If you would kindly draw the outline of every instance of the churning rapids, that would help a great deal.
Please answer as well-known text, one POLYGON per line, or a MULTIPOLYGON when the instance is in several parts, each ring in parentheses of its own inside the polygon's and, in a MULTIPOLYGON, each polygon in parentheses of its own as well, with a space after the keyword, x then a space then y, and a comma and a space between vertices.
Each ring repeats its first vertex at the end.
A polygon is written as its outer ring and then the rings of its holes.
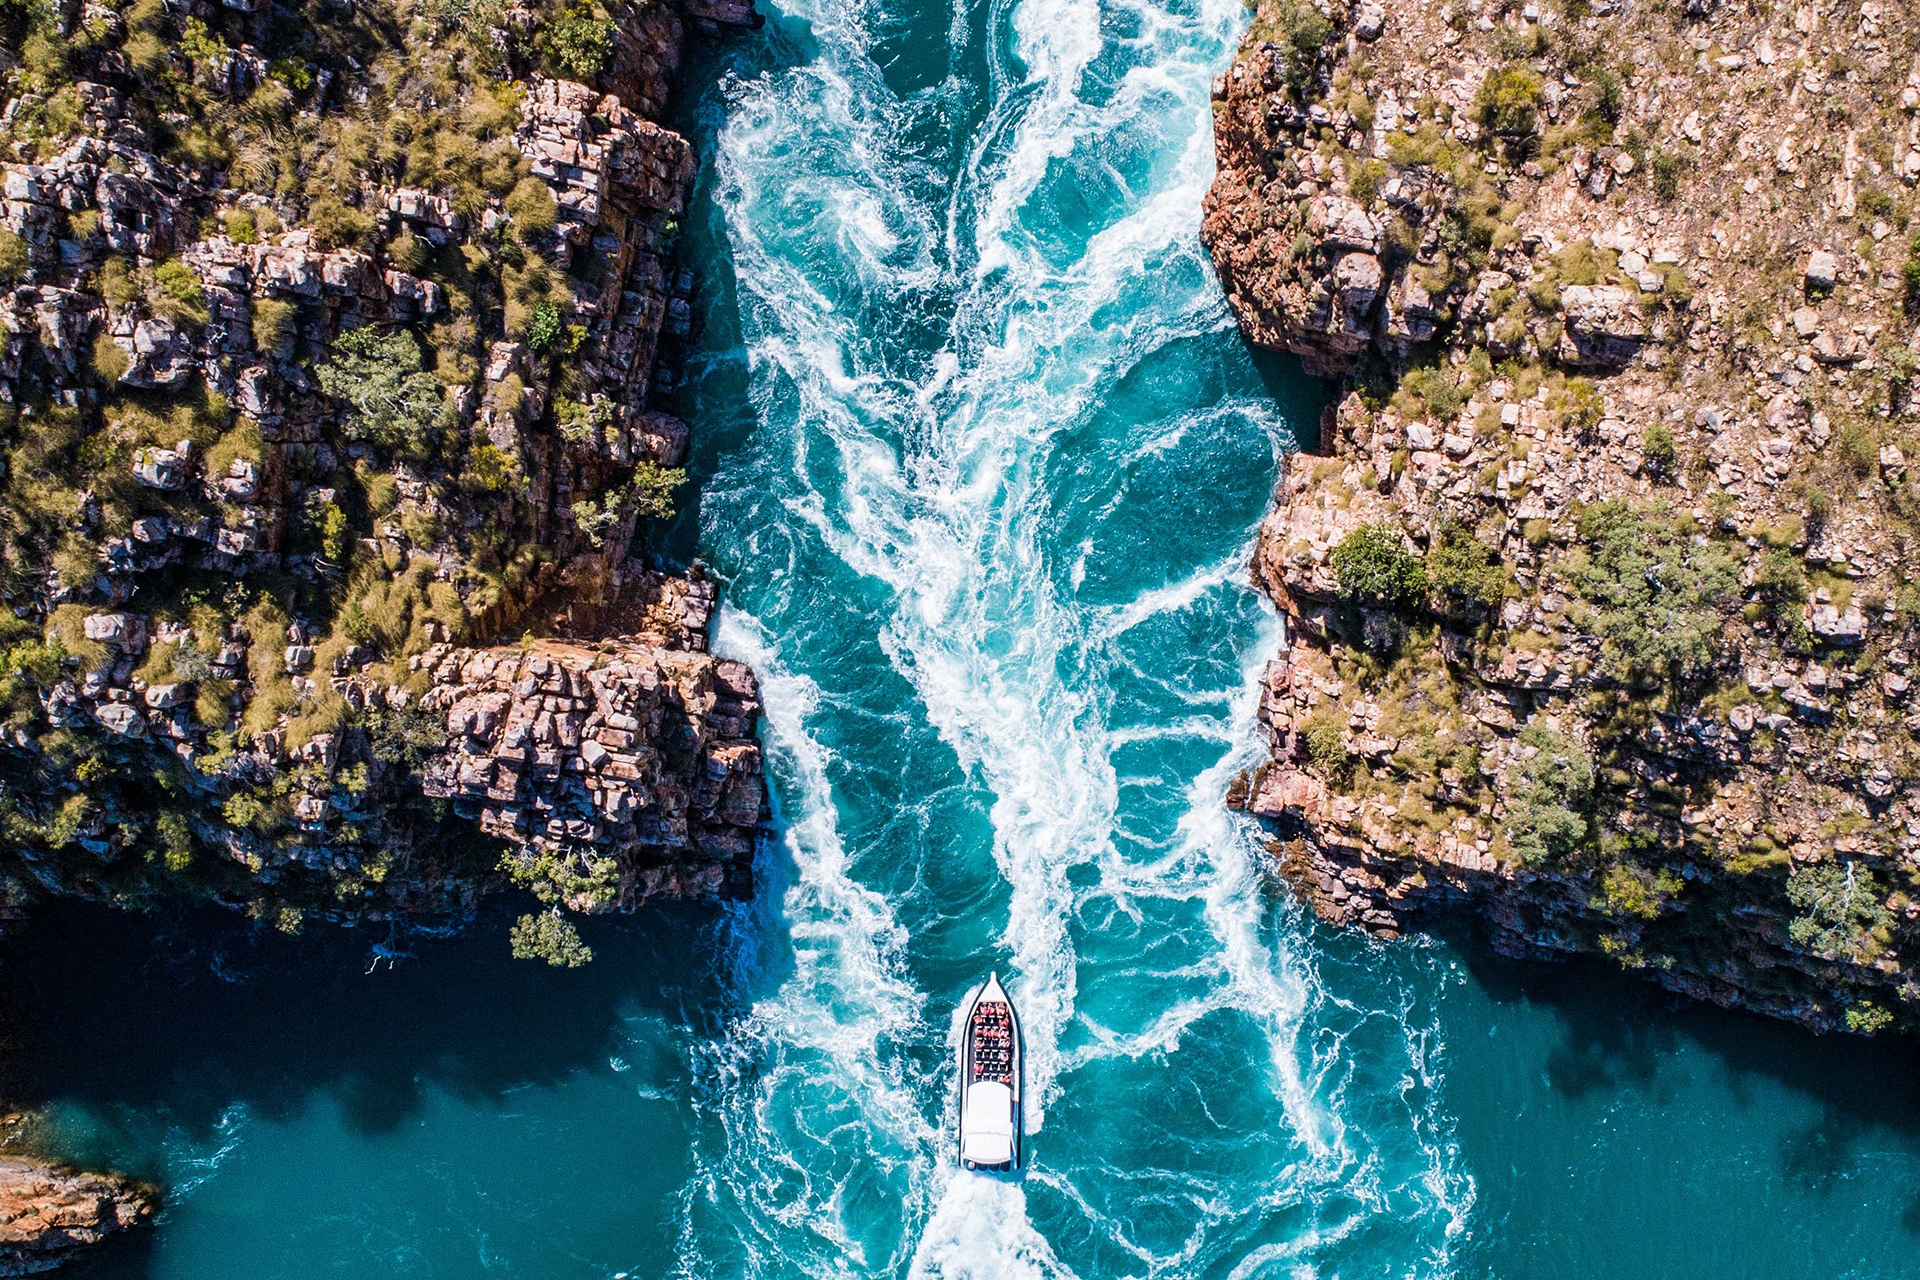
POLYGON ((687 243, 703 278, 703 332, 679 409, 697 424, 702 495, 669 537, 729 582, 715 647, 759 668, 778 818, 756 901, 588 924, 596 962, 570 974, 507 961, 498 921, 366 975, 366 938, 257 936, 225 920, 151 923, 65 906, 36 921, 10 970, 11 1002, 59 1143, 170 1184, 173 1202, 157 1233, 94 1272, 118 1277, 947 1278, 1887 1276, 1920 1274, 1920 1098, 1910 1049, 1842 1043, 1697 1009, 1589 971, 1524 972, 1439 941, 1378 945, 1316 929, 1261 876, 1260 833, 1223 809, 1226 782, 1255 757, 1254 683, 1279 634, 1244 570, 1279 459, 1318 410, 1318 387, 1242 346, 1196 238, 1212 165, 1208 91, 1248 18, 1240 0, 996 0, 944 10, 925 0, 783 0, 762 36, 711 52, 683 107, 707 162, 687 243), (1016 1178, 962 1173, 953 1162, 950 1011, 989 968, 1008 981, 1027 1033, 1027 1165, 1016 1178))

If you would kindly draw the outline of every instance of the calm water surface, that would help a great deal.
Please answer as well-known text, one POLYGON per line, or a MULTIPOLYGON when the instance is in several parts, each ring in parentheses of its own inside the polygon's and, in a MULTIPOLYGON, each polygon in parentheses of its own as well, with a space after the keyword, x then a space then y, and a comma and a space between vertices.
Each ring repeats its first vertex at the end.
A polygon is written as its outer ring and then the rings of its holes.
POLYGON ((5 961, 20 1091, 45 1100, 70 1151, 164 1179, 175 1195, 160 1229, 92 1274, 189 1280, 283 1277, 1418 1277, 1899 1276, 1920 1274, 1920 1100, 1911 1050, 1852 1044, 1693 1008, 1589 970, 1518 971, 1443 941, 1378 945, 1316 929, 1257 875, 1259 836, 1219 804, 1227 779, 1255 757, 1254 683, 1279 631, 1244 570, 1278 460, 1317 413, 1320 389, 1239 343, 1195 237, 1211 166, 1208 91, 1247 17, 1239 0, 999 0, 960 8, 793 0, 758 35, 706 53, 681 110, 707 161, 688 243, 702 274, 702 328, 680 409, 697 423, 701 495, 664 539, 670 556, 703 558, 729 585, 716 646, 759 667, 780 822, 754 903, 668 910, 585 929, 600 958, 577 974, 507 961, 502 918, 368 973, 370 935, 253 936, 232 920, 46 912, 5 961), (946 1136, 951 1008, 988 967, 1009 980, 1030 1033, 1031 1168, 1015 1180, 957 1173, 946 1136))

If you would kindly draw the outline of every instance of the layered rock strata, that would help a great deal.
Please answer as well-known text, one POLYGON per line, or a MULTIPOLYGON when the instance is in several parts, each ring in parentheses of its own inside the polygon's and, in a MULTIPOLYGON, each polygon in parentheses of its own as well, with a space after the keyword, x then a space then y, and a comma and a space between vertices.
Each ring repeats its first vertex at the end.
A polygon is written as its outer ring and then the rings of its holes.
POLYGON ((153 1189, 124 1178, 84 1173, 21 1157, 0 1157, 0 1276, 26 1276, 53 1270, 80 1253, 150 1219, 158 1198, 153 1189))
POLYGON ((638 531, 670 509, 690 431, 666 409, 694 277, 672 257, 695 166, 688 141, 660 123, 686 28, 752 23, 748 4, 525 5, 472 12, 382 5, 314 21, 253 5, 193 5, 52 7, 10 36, 1 187, 0 558, 0 814, 7 826, 3 893, 15 905, 50 892, 133 899, 178 892, 216 897, 277 923, 464 909, 506 869, 548 898, 583 907, 630 906, 649 895, 744 891, 762 802, 752 673, 704 653, 714 585, 660 575, 632 553, 638 531), (460 839, 447 813, 470 819, 489 840, 460 839), (488 648, 525 632, 532 648, 488 648))
POLYGON ((1219 175, 1206 203, 1205 234, 1233 309, 1252 342, 1293 352, 1335 388, 1316 446, 1289 459, 1256 552, 1254 575, 1288 616, 1290 647, 1268 669, 1260 708, 1274 754, 1228 797, 1274 824, 1277 865, 1322 917, 1388 934, 1443 915, 1478 917, 1501 949, 1532 956, 1598 952, 1677 991, 1829 1028, 1880 1031, 1920 1016, 1920 985, 1904 952, 1920 943, 1920 722, 1910 698, 1920 598, 1910 571, 1920 500, 1908 462, 1920 437, 1913 380, 1920 346, 1920 25, 1910 4, 1661 7, 1595 2, 1326 7, 1263 0, 1236 63, 1215 86, 1219 175))

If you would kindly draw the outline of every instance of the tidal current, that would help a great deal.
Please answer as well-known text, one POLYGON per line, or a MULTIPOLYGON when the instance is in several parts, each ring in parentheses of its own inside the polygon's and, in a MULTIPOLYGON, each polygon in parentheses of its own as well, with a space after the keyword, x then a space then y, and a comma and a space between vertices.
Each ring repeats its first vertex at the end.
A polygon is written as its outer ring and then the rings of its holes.
POLYGON ((499 915, 368 971, 371 937, 327 930, 287 940, 216 917, 134 919, 71 906, 47 911, 12 950, 6 982, 22 1094, 44 1101, 56 1145, 167 1182, 173 1200, 157 1232, 91 1268, 110 1277, 914 1278, 1920 1276, 1920 1089, 1910 1048, 1843 1042, 1691 1006, 1591 968, 1519 969, 1449 940, 1381 944, 1320 929, 1260 873, 1262 833, 1222 806, 1227 780, 1257 757, 1253 687, 1280 625, 1245 579, 1252 537, 1283 455, 1317 416, 1321 390, 1286 362, 1257 360, 1238 338, 1196 236, 1213 160, 1208 93, 1248 18, 1240 0, 992 0, 983 6, 784 0, 762 33, 703 53, 680 110, 706 161, 686 244, 702 275, 700 332, 678 408, 697 426, 699 495, 661 542, 669 558, 700 558, 728 585, 714 647, 760 670, 777 819, 754 900, 586 924, 599 958, 577 974, 507 960, 499 915), (993 968, 1020 1004, 1029 1041, 1028 1170, 1011 1179, 957 1171, 950 1137, 952 1008, 993 968))

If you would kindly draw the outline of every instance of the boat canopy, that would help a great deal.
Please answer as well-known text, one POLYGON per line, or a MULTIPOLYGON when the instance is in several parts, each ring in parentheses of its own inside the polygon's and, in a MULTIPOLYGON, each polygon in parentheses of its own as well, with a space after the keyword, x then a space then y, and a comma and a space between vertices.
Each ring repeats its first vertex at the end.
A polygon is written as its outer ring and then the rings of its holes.
POLYGON ((962 1158, 977 1165, 994 1166, 1009 1163, 1013 1158, 1013 1105, 1012 1092, 1008 1085, 997 1081, 982 1081, 968 1086, 962 1139, 962 1158))

